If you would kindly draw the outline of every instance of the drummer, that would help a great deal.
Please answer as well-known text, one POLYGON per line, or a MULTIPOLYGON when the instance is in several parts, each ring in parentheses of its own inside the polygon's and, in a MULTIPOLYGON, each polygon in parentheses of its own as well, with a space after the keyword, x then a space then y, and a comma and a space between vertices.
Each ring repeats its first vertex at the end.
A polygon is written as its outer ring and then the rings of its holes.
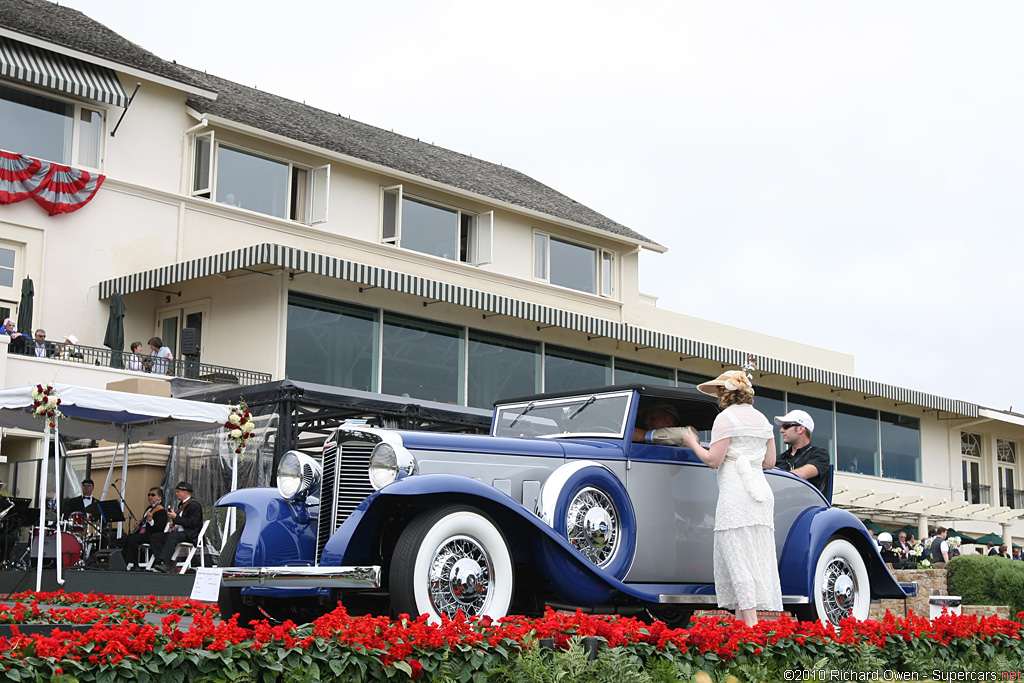
POLYGON ((65 507, 64 514, 69 515, 76 512, 86 513, 88 507, 99 501, 93 497, 94 481, 90 478, 84 478, 81 483, 82 493, 81 495, 69 499, 65 507))

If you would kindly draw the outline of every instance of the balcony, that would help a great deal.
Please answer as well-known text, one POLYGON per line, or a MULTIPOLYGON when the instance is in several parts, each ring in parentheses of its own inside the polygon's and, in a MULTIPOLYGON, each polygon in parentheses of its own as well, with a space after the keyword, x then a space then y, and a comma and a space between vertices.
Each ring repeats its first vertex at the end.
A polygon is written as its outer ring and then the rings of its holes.
POLYGON ((974 484, 964 484, 964 500, 973 504, 991 504, 991 487, 986 485, 974 484))
POLYGON ((1015 509, 1020 509, 1024 508, 1024 490, 1011 489, 1000 487, 1000 505, 1015 509))
MULTIPOLYGON (((17 355, 9 351, 9 358, 31 360, 37 378, 30 379, 29 383, 37 382, 54 375, 59 377, 79 374, 76 370, 93 369, 97 371, 109 371, 121 380, 126 376, 141 376, 158 377, 166 379, 179 378, 215 383, 225 383, 249 386, 271 381, 271 375, 267 373, 197 362, 186 359, 170 361, 153 358, 149 355, 137 356, 129 352, 116 352, 104 347, 91 347, 53 342, 50 346, 53 355, 40 358, 33 353, 17 355), (157 364, 158 373, 152 372, 154 360, 157 364)), ((70 378, 56 380, 67 382, 70 378)), ((90 385, 95 383, 78 381, 90 385)))

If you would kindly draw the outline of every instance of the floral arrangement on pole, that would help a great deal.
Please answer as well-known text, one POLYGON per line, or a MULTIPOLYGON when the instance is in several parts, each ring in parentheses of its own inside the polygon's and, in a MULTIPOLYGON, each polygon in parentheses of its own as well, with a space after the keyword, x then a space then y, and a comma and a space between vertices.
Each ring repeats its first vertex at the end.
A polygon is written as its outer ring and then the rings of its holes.
POLYGON ((241 457, 244 453, 249 438, 254 434, 255 428, 253 418, 244 399, 240 397, 238 404, 229 404, 230 412, 228 420, 224 425, 228 432, 227 438, 229 446, 233 452, 241 457))
POLYGON ((33 407, 33 415, 42 419, 44 426, 48 426, 54 428, 58 419, 68 417, 60 411, 61 400, 54 387, 48 384, 38 384, 32 389, 33 407))

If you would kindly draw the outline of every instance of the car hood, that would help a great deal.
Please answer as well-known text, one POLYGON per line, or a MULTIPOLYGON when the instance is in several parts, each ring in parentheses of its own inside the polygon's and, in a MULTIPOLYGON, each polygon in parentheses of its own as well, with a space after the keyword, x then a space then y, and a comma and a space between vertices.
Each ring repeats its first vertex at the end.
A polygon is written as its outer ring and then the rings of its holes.
POLYGON ((475 452, 484 454, 533 455, 556 457, 621 457, 623 453, 622 442, 618 439, 595 439, 591 438, 553 439, 502 437, 479 435, 451 434, 431 432, 397 431, 405 447, 414 451, 463 452, 475 452))

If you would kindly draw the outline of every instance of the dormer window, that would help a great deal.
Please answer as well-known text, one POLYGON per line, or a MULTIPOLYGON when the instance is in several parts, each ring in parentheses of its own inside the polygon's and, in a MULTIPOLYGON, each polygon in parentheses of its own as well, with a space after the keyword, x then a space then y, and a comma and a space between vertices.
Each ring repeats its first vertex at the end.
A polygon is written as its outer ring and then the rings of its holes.
POLYGON ((382 216, 381 239, 384 243, 443 258, 478 265, 490 263, 492 259, 493 212, 474 213, 404 193, 401 185, 382 187, 382 216))
POLYGON ((609 297, 614 295, 614 257, 613 252, 569 241, 541 232, 534 232, 534 278, 553 284, 588 293, 609 297))

